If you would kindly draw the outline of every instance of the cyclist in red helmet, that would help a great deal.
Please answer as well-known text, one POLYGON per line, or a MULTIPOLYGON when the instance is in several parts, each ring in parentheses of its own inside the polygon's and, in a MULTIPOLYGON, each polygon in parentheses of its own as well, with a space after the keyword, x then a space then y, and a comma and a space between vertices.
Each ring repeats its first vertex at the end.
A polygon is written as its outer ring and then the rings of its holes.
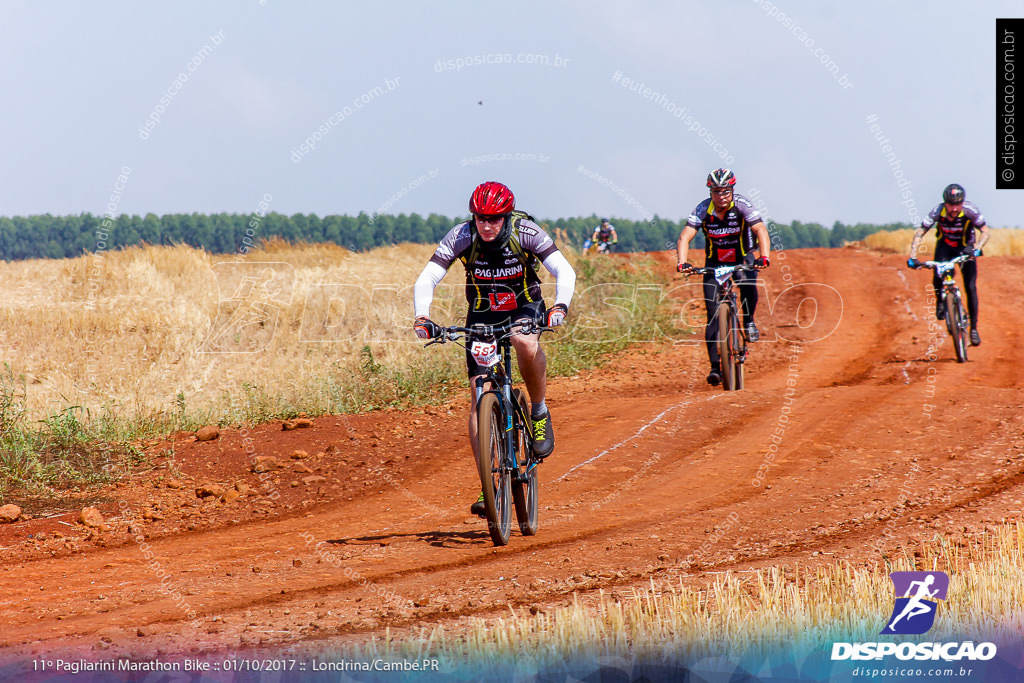
MULTIPOLYGON (((937 261, 946 261, 962 254, 969 254, 975 257, 982 256, 982 248, 989 236, 988 227, 979 208, 971 202, 966 201, 965 190, 960 184, 947 185, 943 192, 943 203, 934 208, 915 231, 910 250, 909 267, 916 267, 918 263, 916 257, 920 243, 926 233, 934 226, 937 240, 933 258, 937 261)), ((963 279, 970 324, 970 344, 977 347, 981 342, 977 327, 978 319, 978 297, 976 288, 977 264, 973 259, 960 264, 963 279)), ((933 278, 936 295, 936 316, 940 321, 946 317, 945 305, 940 295, 942 287, 942 280, 936 273, 933 278)))
MULTIPOLYGON (((469 306, 466 325, 481 324, 500 325, 516 320, 542 317, 549 327, 563 324, 574 291, 575 272, 565 257, 531 216, 515 209, 515 196, 505 185, 494 181, 482 183, 474 190, 469 203, 470 219, 455 226, 445 235, 414 286, 415 332, 420 339, 435 338, 441 329, 428 317, 433 291, 455 261, 460 259, 466 270, 466 295, 469 306), (555 304, 547 310, 541 296, 540 281, 536 271, 538 260, 555 278, 555 304)), ((511 336, 519 368, 530 397, 536 455, 544 459, 554 450, 554 440, 550 412, 546 405, 546 357, 539 343, 539 334, 511 336)), ((476 395, 471 389, 469 435, 475 464, 477 455, 476 395)), ((471 388, 476 377, 487 374, 467 351, 466 359, 471 388)), ((470 510, 475 514, 484 515, 482 495, 470 510)))
MULTIPOLYGON (((699 231, 703 231, 705 238, 705 266, 710 267, 748 263, 761 270, 770 266, 770 237, 761 217, 749 200, 740 194, 734 194, 735 176, 729 169, 718 169, 707 175, 707 183, 711 196, 700 203, 689 217, 677 243, 677 272, 687 273, 695 267, 688 262, 689 244, 699 231)), ((713 275, 709 273, 704 276, 703 283, 707 320, 705 338, 711 368, 706 380, 715 387, 722 382, 720 361, 715 341, 718 333, 718 321, 715 315, 717 285, 713 275)), ((738 271, 736 277, 739 287, 743 322, 749 342, 759 341, 759 331, 754 321, 754 315, 758 299, 757 273, 738 271)))

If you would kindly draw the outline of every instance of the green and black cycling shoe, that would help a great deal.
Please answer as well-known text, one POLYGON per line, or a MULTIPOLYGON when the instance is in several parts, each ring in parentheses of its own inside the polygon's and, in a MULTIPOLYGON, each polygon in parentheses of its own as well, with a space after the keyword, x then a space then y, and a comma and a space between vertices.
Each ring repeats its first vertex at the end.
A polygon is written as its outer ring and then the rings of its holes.
POLYGON ((554 442, 553 429, 549 411, 545 410, 544 413, 538 416, 531 416, 533 427, 534 444, 533 448, 535 456, 540 459, 544 459, 552 453, 554 446, 554 442))
POLYGON ((712 365, 709 373, 706 379, 707 383, 713 386, 719 386, 722 382, 722 375, 719 365, 712 365))
POLYGON ((486 517, 486 513, 483 492, 481 491, 478 498, 476 502, 472 504, 471 509, 471 513, 478 516, 482 517, 486 517))

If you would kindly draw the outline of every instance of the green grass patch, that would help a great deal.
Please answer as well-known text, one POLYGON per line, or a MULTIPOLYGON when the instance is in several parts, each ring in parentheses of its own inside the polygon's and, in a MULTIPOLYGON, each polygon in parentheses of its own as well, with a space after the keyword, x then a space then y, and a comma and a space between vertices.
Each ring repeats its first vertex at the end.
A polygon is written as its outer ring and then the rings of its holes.
POLYGON ((0 499, 10 490, 21 490, 30 495, 45 496, 62 489, 103 483, 114 480, 133 470, 143 459, 142 451, 130 443, 142 426, 121 418, 108 407, 99 415, 93 416, 78 406, 71 406, 38 422, 30 423, 25 420, 25 403, 26 389, 24 376, 16 375, 6 363, 0 375, 0 499))

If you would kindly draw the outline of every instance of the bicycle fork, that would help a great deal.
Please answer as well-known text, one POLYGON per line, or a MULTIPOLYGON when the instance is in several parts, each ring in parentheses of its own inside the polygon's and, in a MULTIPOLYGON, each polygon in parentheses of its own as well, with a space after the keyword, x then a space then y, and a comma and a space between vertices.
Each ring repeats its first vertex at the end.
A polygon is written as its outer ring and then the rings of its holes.
POLYGON ((738 342, 741 342, 736 349, 736 361, 739 363, 744 363, 746 359, 748 342, 746 329, 742 324, 742 315, 737 303, 738 299, 730 289, 730 293, 727 299, 731 312, 730 318, 727 322, 731 329, 731 335, 735 334, 738 342))

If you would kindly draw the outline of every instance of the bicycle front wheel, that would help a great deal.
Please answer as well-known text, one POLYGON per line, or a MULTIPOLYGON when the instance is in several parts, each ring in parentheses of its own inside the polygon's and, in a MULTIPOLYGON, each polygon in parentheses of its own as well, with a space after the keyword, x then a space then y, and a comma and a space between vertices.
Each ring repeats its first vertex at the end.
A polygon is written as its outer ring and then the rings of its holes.
MULTIPOLYGON (((516 515, 521 533, 525 536, 535 535, 538 528, 538 487, 537 468, 532 459, 532 440, 528 425, 524 423, 519 427, 516 442, 519 453, 519 470, 516 474, 516 480, 512 484, 512 493, 516 515)), ((529 420, 530 412, 524 392, 516 388, 513 393, 515 399, 521 407, 524 419, 529 420)))
POLYGON ((495 545, 500 546, 507 544, 510 535, 511 513, 510 473, 505 462, 504 420, 498 396, 493 393, 486 393, 481 398, 477 407, 478 445, 478 471, 482 487, 486 515, 490 535, 495 545))
POLYGON ((735 383, 736 379, 732 344, 729 339, 732 333, 734 315, 731 304, 724 300, 719 306, 717 313, 718 321, 717 347, 719 355, 719 359, 723 380, 722 384, 724 390, 731 391, 736 388, 735 383))
POLYGON ((962 363, 967 361, 967 334, 964 311, 961 299, 958 293, 947 298, 947 326, 953 339, 956 361, 962 363))

